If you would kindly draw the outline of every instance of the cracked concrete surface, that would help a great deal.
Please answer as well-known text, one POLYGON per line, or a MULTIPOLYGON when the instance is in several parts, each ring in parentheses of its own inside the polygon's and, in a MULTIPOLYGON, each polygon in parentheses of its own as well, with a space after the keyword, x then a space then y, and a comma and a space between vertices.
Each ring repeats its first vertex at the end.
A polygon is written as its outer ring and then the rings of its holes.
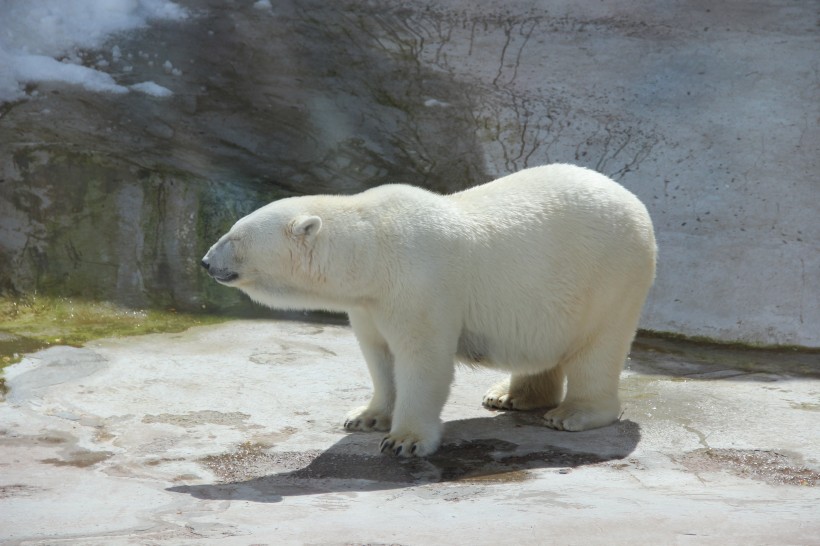
POLYGON ((351 331, 346 326, 278 321, 237 321, 181 333, 99 341, 84 348, 54 347, 31 355, 6 371, 9 393, 0 408, 0 540, 9 544, 304 544, 392 543, 397 544, 479 544, 504 541, 525 544, 697 543, 702 544, 810 544, 820 536, 820 385, 816 353, 746 353, 646 339, 637 341, 622 380, 623 414, 618 424, 582 433, 555 432, 540 425, 540 413, 494 413, 480 408, 483 391, 502 376, 494 372, 460 369, 443 414, 446 425, 442 450, 427 459, 405 461, 377 454, 380 433, 346 433, 341 426, 347 410, 368 400, 369 379, 351 331))

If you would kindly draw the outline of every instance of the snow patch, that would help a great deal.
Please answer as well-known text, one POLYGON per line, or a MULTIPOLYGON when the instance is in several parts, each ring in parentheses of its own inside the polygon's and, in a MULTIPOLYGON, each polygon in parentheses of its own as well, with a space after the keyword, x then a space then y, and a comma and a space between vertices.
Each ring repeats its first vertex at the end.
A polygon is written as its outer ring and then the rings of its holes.
POLYGON ((424 106, 429 108, 436 107, 446 108, 449 107, 449 103, 444 102, 433 98, 425 100, 424 106))
POLYGON ((156 97, 164 98, 173 95, 172 91, 151 81, 147 81, 131 85, 130 89, 156 97))
POLYGON ((13 77, 17 82, 56 81, 79 85, 90 91, 120 93, 127 93, 128 89, 117 84, 110 75, 85 66, 61 62, 45 55, 20 55, 11 59, 11 68, 13 77))
MULTIPOLYGON (((0 103, 25 98, 24 86, 29 83, 57 81, 80 86, 90 91, 99 92, 126 93, 128 88, 116 83, 110 75, 82 64, 81 50, 101 48, 112 34, 143 27, 153 20, 185 20, 189 12, 171 0, 2 0, 0 23, 0 103)), ((121 60, 122 54, 118 46, 113 46, 110 52, 111 60, 97 58, 93 64, 98 68, 104 68, 121 60)))

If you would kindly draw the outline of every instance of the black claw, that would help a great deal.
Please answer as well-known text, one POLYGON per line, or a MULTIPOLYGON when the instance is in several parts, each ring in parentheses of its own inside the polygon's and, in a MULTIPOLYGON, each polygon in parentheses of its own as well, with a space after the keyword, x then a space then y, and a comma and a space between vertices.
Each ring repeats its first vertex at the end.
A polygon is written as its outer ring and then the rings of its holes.
POLYGON ((411 455, 415 455, 416 451, 417 451, 418 445, 414 443, 411 449, 411 455))
POLYGON ((398 456, 399 455, 400 455, 403 449, 403 445, 399 445, 395 450, 394 448, 394 454, 398 456))
POLYGON ((372 419, 367 423, 367 427, 370 428, 374 427, 376 423, 376 419, 372 419))
POLYGON ((392 446, 394 442, 391 442, 389 437, 385 437, 382 441, 380 445, 380 452, 384 452, 386 448, 392 448, 392 446))

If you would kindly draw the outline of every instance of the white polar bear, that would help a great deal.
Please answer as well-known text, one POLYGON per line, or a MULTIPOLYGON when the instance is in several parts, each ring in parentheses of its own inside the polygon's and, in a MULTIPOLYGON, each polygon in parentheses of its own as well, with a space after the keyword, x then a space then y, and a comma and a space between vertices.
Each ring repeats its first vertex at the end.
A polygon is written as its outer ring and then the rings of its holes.
POLYGON ((509 409, 553 408, 544 415, 546 425, 559 430, 579 431, 611 424, 619 416, 618 384, 644 301, 654 278, 656 250, 652 224, 646 208, 632 193, 603 175, 577 166, 558 164, 527 169, 466 191, 444 196, 407 185, 385 185, 351 196, 310 196, 281 199, 239 220, 208 252, 202 263, 217 281, 244 291, 255 301, 275 308, 346 311, 375 385, 371 403, 348 413, 344 426, 349 430, 389 430, 380 447, 402 456, 425 456, 437 450, 443 432, 440 417, 454 374, 454 360, 509 371, 512 377, 490 389, 482 401, 488 408, 509 409))

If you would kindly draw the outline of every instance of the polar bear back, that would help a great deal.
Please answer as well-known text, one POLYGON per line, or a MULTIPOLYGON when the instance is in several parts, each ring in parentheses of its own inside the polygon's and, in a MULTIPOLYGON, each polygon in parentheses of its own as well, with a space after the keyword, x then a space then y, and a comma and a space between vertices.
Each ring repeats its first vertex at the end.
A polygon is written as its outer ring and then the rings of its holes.
POLYGON ((569 165, 550 165, 526 170, 450 196, 474 237, 463 255, 460 285, 466 290, 462 300, 464 323, 463 342, 470 351, 481 355, 482 364, 520 370, 529 363, 534 371, 542 369, 545 360, 558 360, 614 321, 620 321, 633 332, 655 271, 655 242, 650 217, 644 205, 628 190, 597 172, 569 165))

